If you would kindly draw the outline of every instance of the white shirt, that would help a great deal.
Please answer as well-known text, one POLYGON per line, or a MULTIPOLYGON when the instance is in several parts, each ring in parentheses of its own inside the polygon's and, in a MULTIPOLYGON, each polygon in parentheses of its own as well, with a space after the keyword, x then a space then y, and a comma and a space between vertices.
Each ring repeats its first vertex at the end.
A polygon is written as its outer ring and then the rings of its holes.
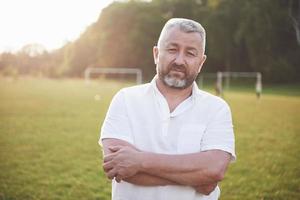
MULTIPOLYGON (((167 101, 157 88, 154 78, 151 83, 127 88, 121 90, 114 96, 102 126, 99 144, 101 144, 101 140, 105 138, 114 138, 123 140, 132 144, 140 150, 156 153, 173 154, 180 154, 193 153, 208 150, 218 149, 228 152, 232 155, 232 160, 235 160, 234 138, 231 114, 230 109, 226 102, 220 98, 198 89, 196 83, 194 83, 191 96, 178 105, 171 114, 169 108, 167 101)), ((196 192, 192 187, 186 186, 160 186, 148 187, 131 184, 124 181, 118 183, 113 180, 112 187, 112 200, 181 200, 185 199, 192 200, 213 200, 218 199, 220 191, 218 187, 208 196, 196 192)))

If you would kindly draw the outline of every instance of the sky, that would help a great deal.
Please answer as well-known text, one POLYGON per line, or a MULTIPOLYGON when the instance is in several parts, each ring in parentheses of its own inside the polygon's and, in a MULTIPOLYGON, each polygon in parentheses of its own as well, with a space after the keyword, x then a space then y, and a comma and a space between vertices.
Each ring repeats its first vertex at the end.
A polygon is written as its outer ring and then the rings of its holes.
POLYGON ((85 31, 87 27, 98 19, 101 9, 113 2, 113 0, 0 0, 0 53, 5 51, 14 52, 19 51, 25 44, 39 44, 44 46, 49 51, 59 48, 69 41, 73 41, 79 37, 81 33, 85 31))

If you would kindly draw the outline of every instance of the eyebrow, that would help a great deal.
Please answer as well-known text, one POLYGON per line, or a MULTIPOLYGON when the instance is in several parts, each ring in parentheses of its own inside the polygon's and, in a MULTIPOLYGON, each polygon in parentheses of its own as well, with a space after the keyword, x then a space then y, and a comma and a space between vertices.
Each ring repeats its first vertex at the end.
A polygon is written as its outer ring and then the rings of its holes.
POLYGON ((173 46, 178 47, 178 44, 174 43, 169 43, 168 45, 167 43, 165 47, 168 47, 173 46))
MULTIPOLYGON (((176 47, 180 46, 176 43, 170 43, 166 45, 166 48, 175 46, 176 47)), ((189 50, 190 52, 190 50, 198 52, 198 49, 194 47, 190 47, 192 46, 188 47, 187 46, 187 50, 189 50)))
MULTIPOLYGON (((197 55, 199 53, 198 49, 195 47, 187 47, 187 51, 194 51, 197 55)), ((166 45, 165 48, 174 47, 178 47, 179 45, 175 43, 170 43, 166 45)))

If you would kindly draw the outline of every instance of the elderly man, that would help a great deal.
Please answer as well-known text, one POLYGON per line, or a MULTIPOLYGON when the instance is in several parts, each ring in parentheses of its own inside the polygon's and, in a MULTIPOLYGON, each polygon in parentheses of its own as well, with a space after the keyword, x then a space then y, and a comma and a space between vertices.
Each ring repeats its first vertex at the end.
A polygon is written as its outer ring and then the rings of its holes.
POLYGON ((114 96, 110 106, 101 130, 101 137, 99 141, 103 148, 104 153, 103 168, 108 178, 112 180, 112 200, 213 200, 218 199, 220 191, 217 185, 223 178, 230 161, 235 160, 234 137, 230 107, 220 98, 198 89, 195 80, 201 69, 206 59, 205 50, 205 31, 200 24, 192 20, 175 18, 168 21, 163 28, 157 44, 153 49, 154 61, 156 65, 157 74, 151 82, 146 84, 123 89, 114 96))

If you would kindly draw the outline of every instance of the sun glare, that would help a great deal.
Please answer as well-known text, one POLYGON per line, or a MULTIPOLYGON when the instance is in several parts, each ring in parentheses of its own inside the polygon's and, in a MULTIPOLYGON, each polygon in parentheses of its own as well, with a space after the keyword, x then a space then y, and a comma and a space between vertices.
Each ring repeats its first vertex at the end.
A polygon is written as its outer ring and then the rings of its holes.
POLYGON ((59 48, 67 42, 78 38, 83 31, 91 24, 97 20, 102 9, 112 2, 114 0, 77 0, 75 1, 69 0, 0 0, 0 53, 4 51, 16 51, 23 47, 24 45, 33 43, 43 45, 48 50, 59 48))

